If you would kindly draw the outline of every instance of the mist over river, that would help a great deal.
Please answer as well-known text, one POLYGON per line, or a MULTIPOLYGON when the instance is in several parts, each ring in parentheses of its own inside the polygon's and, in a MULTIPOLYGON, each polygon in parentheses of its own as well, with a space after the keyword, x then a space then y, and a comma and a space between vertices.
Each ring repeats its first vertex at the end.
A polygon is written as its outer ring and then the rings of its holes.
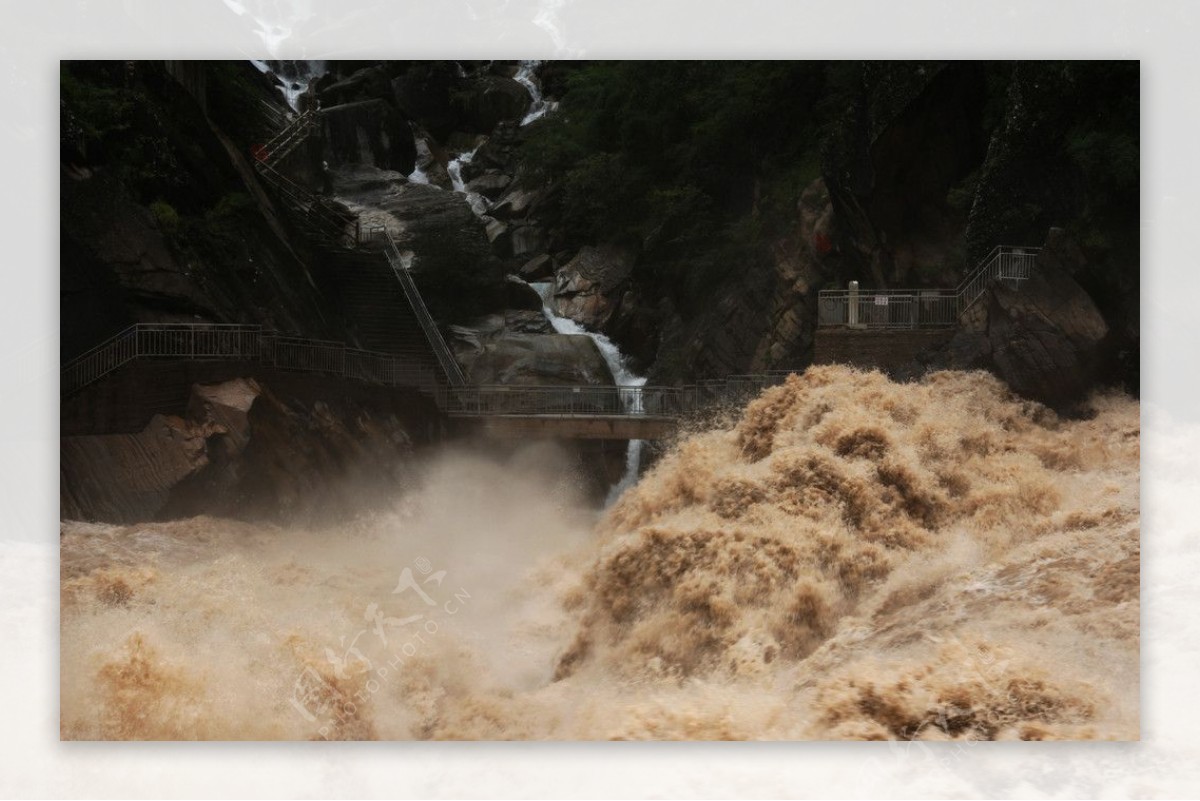
POLYGON ((61 736, 73 739, 1136 739, 1139 734, 1139 405, 1124 395, 1095 395, 1084 418, 1069 421, 1014 395, 986 373, 939 372, 905 385, 845 367, 814 367, 763 394, 731 420, 688 432, 610 508, 598 513, 564 480, 566 456, 550 444, 532 444, 506 460, 450 449, 429 461, 420 488, 354 520, 329 528, 282 527, 205 517, 125 526, 63 521, 61 541, 61 736))

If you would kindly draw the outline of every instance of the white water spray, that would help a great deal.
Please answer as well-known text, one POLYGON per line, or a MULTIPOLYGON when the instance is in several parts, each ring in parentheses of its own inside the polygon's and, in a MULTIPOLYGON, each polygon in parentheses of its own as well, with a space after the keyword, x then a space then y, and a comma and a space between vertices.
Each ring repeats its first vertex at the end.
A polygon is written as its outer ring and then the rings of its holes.
MULTIPOLYGON (((627 359, 610 339, 602 333, 590 331, 572 319, 556 315, 552 306, 554 287, 553 282, 547 281, 530 284, 543 300, 543 312, 557 333, 587 336, 593 340, 610 370, 616 384, 630 390, 621 394, 621 401, 626 413, 639 414, 643 412, 643 399, 640 389, 646 383, 646 377, 637 375, 628 367, 627 359)), ((627 448, 625 472, 620 481, 611 488, 606 499, 606 507, 616 501, 626 490, 637 482, 644 440, 630 440, 627 448)))

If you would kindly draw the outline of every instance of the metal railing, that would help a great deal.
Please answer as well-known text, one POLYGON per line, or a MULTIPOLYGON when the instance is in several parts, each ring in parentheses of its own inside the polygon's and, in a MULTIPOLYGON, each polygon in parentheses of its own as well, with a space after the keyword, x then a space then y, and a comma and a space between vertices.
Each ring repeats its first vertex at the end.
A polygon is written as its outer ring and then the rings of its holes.
POLYGON ((675 418, 714 406, 725 404, 743 405, 757 396, 763 389, 782 383, 791 371, 778 371, 754 375, 738 375, 681 386, 556 386, 480 385, 439 389, 438 406, 449 415, 471 417, 498 415, 543 416, 616 416, 636 418, 675 418))
MULTIPOLYGON (((316 111, 311 109, 294 118, 283 127, 276 136, 263 145, 258 158, 258 162, 270 165, 277 163, 284 158, 301 142, 305 140, 316 126, 316 111)), ((275 122, 279 121, 279 117, 274 117, 275 122)))
POLYGON ((253 362, 281 369, 349 379, 382 386, 411 388, 429 394, 444 412, 454 417, 483 417, 495 415, 675 418, 722 403, 744 404, 767 387, 781 383, 789 373, 784 371, 756 375, 736 376, 675 387, 468 385, 446 386, 436 371, 405 355, 380 353, 348 347, 340 342, 301 338, 262 330, 259 326, 199 323, 193 324, 139 324, 131 326, 61 367, 61 394, 68 395, 137 359, 221 360, 253 362))
POLYGON ((407 354, 388 354, 352 348, 340 342, 309 339, 279 334, 257 326, 197 323, 193 324, 136 324, 120 332, 94 348, 63 365, 61 371, 61 393, 70 394, 98 380, 135 359, 158 359, 171 358, 188 361, 219 360, 256 362, 281 369, 344 377, 381 385, 410 387, 432 392, 439 384, 436 373, 407 354))
POLYGON ((457 361, 450 350, 424 302, 394 239, 387 229, 377 228, 370 231, 370 235, 384 241, 384 253, 428 342, 444 372, 447 383, 452 386, 462 387, 467 383, 457 361))
POLYGON ((949 327, 957 324, 962 314, 981 297, 990 281, 1000 280, 1015 288, 1031 276, 1040 248, 1028 247, 996 246, 972 273, 953 289, 877 289, 820 290, 818 297, 818 325, 887 329, 949 327))

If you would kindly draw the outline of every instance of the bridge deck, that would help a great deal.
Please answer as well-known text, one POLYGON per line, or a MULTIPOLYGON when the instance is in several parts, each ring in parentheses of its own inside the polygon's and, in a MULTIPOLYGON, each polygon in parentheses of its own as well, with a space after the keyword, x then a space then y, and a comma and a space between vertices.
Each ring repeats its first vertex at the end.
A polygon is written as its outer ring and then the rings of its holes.
POLYGON ((486 436, 504 439, 537 438, 542 437, 572 439, 620 440, 643 439, 647 440, 664 439, 675 430, 677 419, 671 417, 632 415, 603 416, 550 414, 544 415, 493 415, 456 415, 455 419, 467 421, 476 426, 478 431, 486 436))

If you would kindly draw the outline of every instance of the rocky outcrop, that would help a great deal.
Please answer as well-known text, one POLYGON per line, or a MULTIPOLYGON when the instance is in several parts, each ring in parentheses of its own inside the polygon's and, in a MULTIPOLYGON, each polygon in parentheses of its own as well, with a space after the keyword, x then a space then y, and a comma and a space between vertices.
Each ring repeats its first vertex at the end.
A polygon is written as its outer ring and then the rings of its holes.
POLYGON ((814 312, 816 294, 839 257, 829 247, 834 205, 822 179, 815 180, 799 195, 792 229, 776 241, 768 258, 755 258, 750 252, 739 266, 736 278, 727 279, 694 318, 687 321, 665 300, 659 310, 661 341, 650 381, 672 382, 702 376, 718 376, 770 370, 803 368, 811 359, 815 321, 814 312))
POLYGON ((633 271, 635 255, 626 248, 610 246, 585 246, 571 261, 559 268, 556 277, 552 305, 558 315, 569 318, 594 330, 603 330, 613 313, 620 298, 618 291, 633 271))
POLYGON ((321 338, 337 337, 324 321, 313 268, 302 241, 289 240, 278 209, 263 192, 243 154, 180 93, 163 98, 146 89, 147 112, 137 114, 125 132, 129 140, 156 143, 146 151, 157 166, 92 162, 80 152, 62 165, 60 184, 60 310, 63 321, 61 352, 65 362, 134 322, 199 321, 259 323, 278 329, 321 338), (148 172, 155 176, 149 187, 139 183, 148 172))
POLYGON ((61 518, 125 522, 152 519, 166 503, 172 489, 187 477, 196 473, 208 464, 207 442, 210 437, 223 432, 220 428, 175 417, 156 415, 140 433, 63 437, 60 441, 60 514, 61 518))
POLYGON ((542 313, 543 301, 541 297, 534 288, 530 286, 527 282, 516 276, 508 276, 506 280, 506 304, 509 309, 530 311, 542 313))
POLYGON ((552 257, 548 254, 540 254, 524 263, 517 272, 523 280, 531 282, 540 281, 553 277, 554 272, 554 263, 552 257))
POLYGON ((416 168, 417 146, 409 121, 392 105, 381 99, 370 99, 324 108, 320 113, 324 135, 328 143, 328 160, 332 165, 349 164, 366 164, 408 175, 416 168))
POLYGON ((184 416, 156 415, 141 433, 70 436, 61 439, 61 514, 62 518, 130 522, 205 514, 284 521, 304 521, 352 514, 357 505, 372 494, 391 491, 403 483, 413 450, 407 427, 387 406, 342 397, 330 402, 277 395, 255 379, 236 379, 213 385, 196 385, 184 416))
POLYGON ((554 334, 541 334, 535 335, 511 333, 486 343, 480 353, 468 360, 467 368, 471 383, 486 384, 560 385, 613 385, 613 377, 593 340, 585 336, 554 334))
POLYGON ((508 310, 480 318, 465 326, 451 326, 450 343, 471 384, 571 385, 614 385, 614 379, 595 342, 588 336, 555 334, 542 314, 526 310, 508 310))
POLYGON ((930 368, 989 369, 999 376, 1017 393, 1061 411, 1068 411, 1095 387, 1103 366, 1103 344, 1110 330, 1087 292, 1064 270, 1054 251, 1049 258, 1041 258, 1031 278, 1015 288, 994 281, 964 317, 964 324, 948 345, 927 361, 930 368))
POLYGON ((446 322, 460 322, 483 312, 503 307, 506 289, 503 265, 494 255, 483 224, 474 213, 463 194, 411 182, 398 173, 382 171, 369 166, 353 165, 334 171, 333 182, 335 194, 353 203, 365 226, 378 225, 387 228, 396 238, 401 249, 411 254, 413 275, 435 319, 446 322))

